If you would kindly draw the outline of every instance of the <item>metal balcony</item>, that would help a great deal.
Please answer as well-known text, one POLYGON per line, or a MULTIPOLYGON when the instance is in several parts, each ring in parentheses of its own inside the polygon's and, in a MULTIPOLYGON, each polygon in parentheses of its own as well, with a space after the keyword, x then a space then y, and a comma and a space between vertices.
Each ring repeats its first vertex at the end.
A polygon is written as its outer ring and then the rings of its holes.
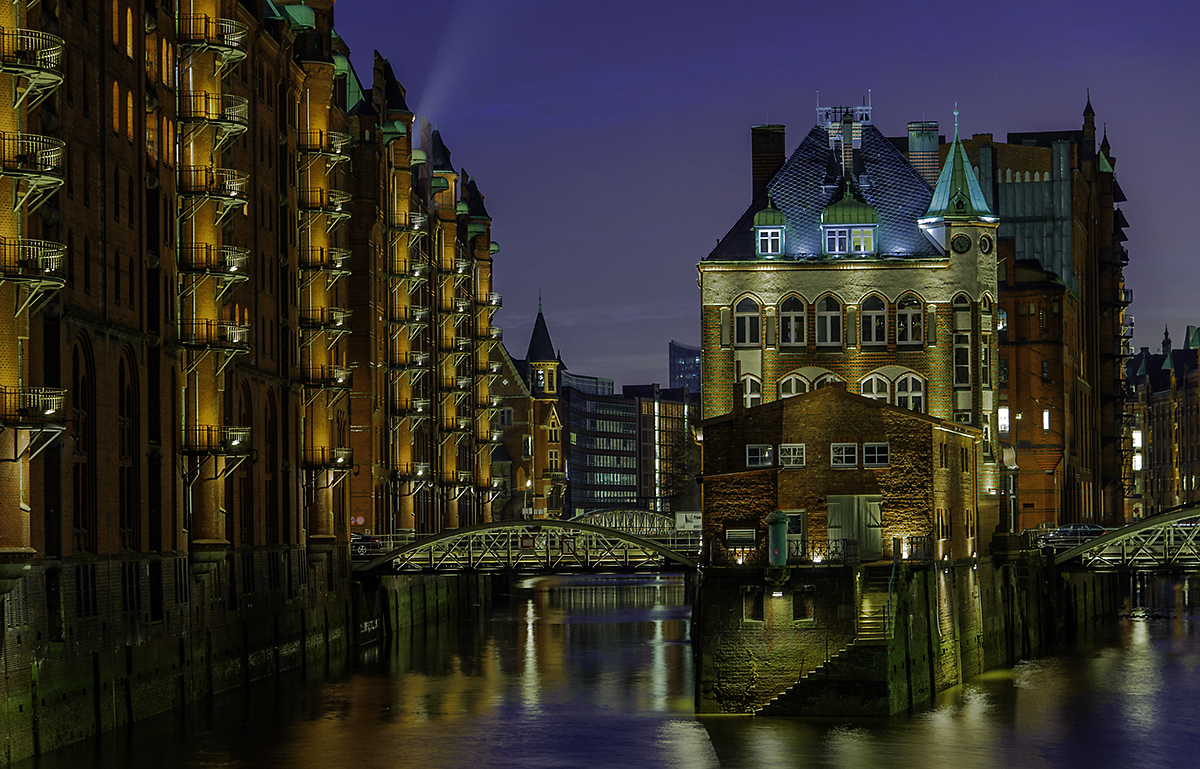
POLYGON ((432 477, 432 472, 431 465, 427 463, 404 463, 396 465, 393 469, 392 476, 393 480, 400 481, 418 481, 427 480, 432 477))
POLYGON ((503 400, 503 396, 497 395, 489 395, 486 401, 481 401, 476 404, 476 407, 481 410, 495 410, 502 407, 503 400))
POLYGON ((65 144, 61 139, 34 134, 0 132, 0 175, 9 177, 24 185, 24 189, 19 192, 13 208, 17 209, 26 204, 30 213, 64 184, 65 144))
POLYGON ((466 433, 473 431, 473 421, 472 417, 457 416, 447 419, 443 424, 443 429, 452 432, 466 433))
POLYGON ((500 374, 502 369, 502 364, 497 361, 489 361, 484 364, 476 366, 476 373, 481 376, 491 376, 500 374))
POLYGON ((431 412, 431 403, 429 399, 403 399, 394 404, 394 412, 396 416, 407 418, 425 418, 429 416, 431 412))
POLYGON ((298 201, 299 211, 309 217, 323 215, 328 218, 328 230, 351 215, 349 203, 352 196, 347 191, 323 188, 304 188, 299 190, 298 201))
POLYGON ((486 432, 484 435, 475 437, 477 441, 482 444, 499 444, 503 442, 503 431, 494 429, 486 432))
POLYGON ((181 166, 178 171, 177 193, 187 201, 182 216, 185 220, 191 217, 203 201, 214 201, 218 207, 216 222, 221 222, 232 210, 245 206, 248 199, 247 190, 249 183, 249 174, 242 171, 204 166, 181 166))
POLYGON ((477 332, 477 338, 483 341, 491 341, 495 342, 502 341, 503 337, 503 333, 501 328, 493 326, 488 327, 477 332))
POLYGON ((455 261, 451 271, 457 276, 461 277, 465 277, 470 275, 472 271, 472 262, 470 259, 462 258, 457 258, 455 261))
POLYGON ((481 298, 478 303, 482 306, 493 309, 497 309, 502 308, 503 304, 502 299, 502 295, 498 293, 489 293, 486 298, 481 298))
POLYGON ((0 71, 26 79, 26 85, 14 103, 14 110, 23 106, 33 110, 64 81, 62 62, 65 44, 62 38, 41 31, 22 29, 0 28, 0 71))
POLYGON ((183 427, 181 454, 197 456, 248 456, 251 452, 251 428, 239 426, 196 426, 198 427, 183 427))
POLYGON ((199 275, 212 275, 228 279, 245 280, 250 277, 248 269, 250 249, 233 246, 218 246, 206 244, 180 247, 177 253, 177 268, 180 273, 199 275))
POLYGON ((179 323, 178 342, 185 347, 206 350, 218 350, 234 352, 249 352, 249 326, 240 324, 234 321, 216 320, 184 320, 179 323))
POLYGON ((350 135, 343 132, 322 130, 299 131, 298 148, 299 154, 326 158, 334 162, 338 162, 349 159, 346 153, 350 139, 350 135))
POLYGON ((60 273, 65 252, 65 245, 50 241, 27 239, 16 240, 0 239, 0 279, 16 282, 49 283, 57 287, 63 285, 65 280, 60 273))
POLYGON ((185 91, 180 93, 178 100, 178 114, 180 122, 193 125, 208 125, 216 128, 222 135, 222 143, 228 139, 243 133, 248 129, 249 115, 249 102, 245 97, 229 94, 217 94, 206 92, 185 91))
POLYGON ((318 390, 349 390, 352 386, 352 370, 346 367, 327 365, 309 366, 303 369, 299 381, 304 388, 318 390))
POLYGON ((428 352, 394 352, 390 357, 390 366, 393 370, 404 371, 422 371, 430 369, 430 358, 428 352))
POLYGON ((7 428, 20 429, 42 429, 62 426, 66 423, 65 402, 65 390, 58 388, 33 388, 21 389, 0 387, 0 424, 7 428))
POLYGON ((429 265, 423 262, 403 261, 395 261, 389 268, 388 274, 392 279, 412 281, 413 285, 427 280, 429 272, 429 265))
POLYGON ((353 467, 353 458, 352 449, 340 447, 317 447, 303 449, 302 464, 307 469, 322 469, 348 471, 353 467))
POLYGON ((471 339, 467 337, 454 337, 449 340, 443 340, 439 346, 443 351, 451 353, 469 353, 471 346, 471 339))
POLYGON ((471 303, 469 299, 456 298, 451 300, 443 301, 440 305, 440 311, 447 314, 462 315, 468 314, 471 309, 471 303))
POLYGON ((351 311, 343 309, 317 306, 311 306, 299 309, 299 326, 304 329, 346 333, 350 331, 350 323, 351 311))
POLYGON ((443 379, 441 385, 443 390, 462 392, 470 392, 473 388, 473 381, 471 377, 460 377, 452 377, 443 379))
POLYGON ((222 59, 218 71, 245 58, 247 52, 249 33, 247 25, 231 19, 215 18, 205 15, 192 15, 179 17, 176 41, 180 46, 197 51, 212 50, 219 54, 222 59))
POLYGON ((458 470, 449 472, 442 473, 442 482, 444 485, 457 486, 470 486, 473 482, 473 475, 472 471, 466 470, 458 470))
POLYGON ((406 307, 394 308, 389 312, 388 319, 391 324, 399 326, 412 327, 423 327, 428 325, 429 319, 429 309, 425 307, 411 306, 406 307))
POLYGON ((350 266, 351 252, 348 248, 301 248, 299 255, 299 265, 302 270, 332 273, 340 275, 350 274, 350 266))

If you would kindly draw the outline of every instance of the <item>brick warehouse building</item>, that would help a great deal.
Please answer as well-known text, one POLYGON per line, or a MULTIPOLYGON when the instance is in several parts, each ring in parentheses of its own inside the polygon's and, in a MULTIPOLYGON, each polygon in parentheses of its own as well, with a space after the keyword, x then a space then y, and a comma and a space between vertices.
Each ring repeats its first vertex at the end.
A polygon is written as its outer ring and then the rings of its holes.
POLYGON ((0 13, 0 75, 11 95, 0 130, 0 174, 6 175, 0 290, 16 311, 0 322, 0 442, 9 461, 0 464, 0 491, 9 504, 0 521, 0 584, 5 594, 5 729, 10 757, 35 750, 30 718, 38 720, 41 751, 299 662, 304 656, 347 642, 350 531, 434 531, 490 519, 493 349, 501 333, 489 322, 501 299, 491 291, 490 220, 475 182, 454 169, 439 132, 419 130, 389 63, 376 55, 369 83, 360 81, 333 26, 333 1, 197 0, 176 4, 77 1, 10 5, 0 13), (154 670, 207 668, 162 688, 154 670), (100 697, 92 688, 124 687, 124 702, 100 697), (276 654, 236 660, 252 647, 277 647, 276 654), (44 709, 68 690, 70 705, 44 709))
POLYGON ((933 187, 871 122, 871 107, 819 108, 818 122, 790 157, 785 159, 783 126, 756 126, 752 131, 754 197, 748 209, 700 265, 703 364, 702 414, 706 420, 730 411, 736 401, 749 408, 843 381, 850 391, 936 417, 978 427, 984 434, 976 467, 989 519, 998 499, 999 472, 994 451, 994 387, 997 219, 987 204, 957 134, 933 187))

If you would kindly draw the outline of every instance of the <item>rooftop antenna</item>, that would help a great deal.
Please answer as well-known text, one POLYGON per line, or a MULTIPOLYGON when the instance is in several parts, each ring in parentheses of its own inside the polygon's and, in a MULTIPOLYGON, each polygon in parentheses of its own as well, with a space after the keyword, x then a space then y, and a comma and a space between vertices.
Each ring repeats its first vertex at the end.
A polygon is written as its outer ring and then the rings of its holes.
POLYGON ((955 108, 953 113, 955 120, 954 124, 956 137, 958 133, 958 121, 959 111, 957 101, 955 101, 955 108))

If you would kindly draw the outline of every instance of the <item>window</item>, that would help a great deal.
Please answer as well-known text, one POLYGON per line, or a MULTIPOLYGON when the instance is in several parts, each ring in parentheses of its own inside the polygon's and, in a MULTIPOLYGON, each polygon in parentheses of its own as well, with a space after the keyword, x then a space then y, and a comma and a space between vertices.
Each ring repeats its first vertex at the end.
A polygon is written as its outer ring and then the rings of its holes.
POLYGON ((126 137, 131 143, 134 139, 134 124, 133 95, 131 90, 126 93, 126 137))
POLYGON ((1010 410, 1008 406, 1000 406, 997 410, 997 424, 999 433, 1004 437, 1010 432, 1010 410))
POLYGON ((551 471, 561 471, 560 458, 560 451, 555 449, 548 450, 548 469, 551 471))
POLYGON ((901 298, 897 305, 897 321, 896 338, 897 344, 921 344, 923 340, 923 308, 920 300, 910 295, 901 298))
POLYGON ((746 468, 768 467, 773 464, 773 447, 769 445, 754 444, 756 445, 746 445, 746 468))
POLYGON ((851 443, 835 443, 831 445, 831 467, 835 469, 848 469, 857 467, 857 444, 851 443))
POLYGON ((954 334, 954 386, 967 386, 971 385, 970 368, 970 334, 954 334))
POLYGON ((865 397, 885 402, 889 402, 889 381, 878 375, 870 375, 861 383, 861 394, 865 397))
POLYGON ((498 414, 498 421, 497 423, 499 427, 509 427, 513 425, 513 418, 514 412, 512 407, 505 407, 500 410, 498 414))
POLYGON ((112 126, 114 133, 120 133, 120 89, 118 83, 114 79, 113 84, 112 115, 112 126))
POLYGON ((549 428, 547 439, 549 443, 555 443, 553 444, 561 443, 561 432, 560 428, 549 428))
POLYGON ((1042 413, 1042 418, 1043 432, 1046 433, 1050 432, 1050 413, 1049 409, 1044 409, 1042 413))
POLYGON ((133 58, 134 54, 134 31, 132 9, 127 7, 126 12, 126 53, 129 58, 133 58))
POLYGON ((851 230, 851 251, 854 253, 874 253, 874 228, 855 228, 851 230))
POLYGON ((1050 382, 1049 366, 1049 362, 1044 360, 1041 363, 1041 380, 1044 382, 1050 382))
POLYGON ((997 316, 996 327, 999 342, 1003 344, 1008 342, 1007 325, 1007 311, 999 307, 996 314, 997 316))
POLYGON ((830 374, 826 374, 817 379, 814 384, 814 389, 821 389, 828 386, 832 383, 842 381, 834 375, 830 374))
POLYGON ((522 436, 522 448, 523 458, 528 459, 533 457, 533 435, 526 434, 522 436))
POLYGON ((817 326, 817 345, 822 346, 841 346, 841 306, 837 299, 830 297, 825 297, 818 302, 816 314, 817 326))
POLYGON ((781 467, 801 467, 805 466, 805 444, 781 444, 779 448, 779 463, 781 467))
POLYGON ((782 230, 777 228, 758 228, 758 251, 760 255, 778 255, 782 253, 782 230))
POLYGON ((809 388, 808 382, 798 375, 789 375, 780 382, 779 389, 781 398, 786 398, 801 394, 808 392, 809 388))
POLYGON ((753 377, 748 376, 742 378, 744 407, 749 408, 759 405, 762 401, 762 397, 761 382, 753 377))
POLYGON ((1139 471, 1143 469, 1143 456, 1140 452, 1132 455, 1131 469, 1135 471, 1139 471))
POLYGON ((907 375, 900 378, 896 384, 896 405, 920 413, 924 413, 924 383, 920 378, 914 375, 907 375))
POLYGON ((1002 358, 998 360, 998 376, 999 386, 1002 388, 1007 388, 1009 381, 1009 375, 1008 358, 1002 358))
POLYGON ((863 461, 864 467, 887 467, 889 464, 889 443, 863 443, 863 461))
POLYGON ((789 297, 780 305, 780 344, 785 346, 806 344, 806 311, 804 302, 796 297, 789 297))
POLYGON ((861 340, 863 344, 884 344, 887 340, 886 317, 886 309, 882 300, 877 296, 870 296, 862 303, 861 322, 861 340))
POLYGON ((849 239, 850 233, 849 229, 843 228, 831 228, 826 230, 825 234, 827 254, 841 254, 848 253, 849 249, 849 239))
POLYGON ((735 346, 756 346, 761 344, 761 337, 759 305, 752 299, 747 297, 738 302, 735 308, 735 346))
POLYGON ((990 335, 981 335, 981 348, 980 363, 981 385, 986 388, 991 386, 991 380, 990 363, 991 359, 990 352, 990 335))

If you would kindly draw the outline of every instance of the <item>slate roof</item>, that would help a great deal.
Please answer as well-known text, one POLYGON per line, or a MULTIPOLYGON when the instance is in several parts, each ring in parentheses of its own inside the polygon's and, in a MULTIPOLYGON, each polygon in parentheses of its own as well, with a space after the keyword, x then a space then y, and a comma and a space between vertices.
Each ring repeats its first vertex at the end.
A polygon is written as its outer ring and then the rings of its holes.
POLYGON ((451 152, 445 145, 441 137, 439 130, 435 127, 433 130, 431 138, 431 148, 429 158, 429 162, 432 170, 437 171, 449 172, 453 173, 455 170, 451 160, 451 152))
MULTIPOLYGON (((757 261, 753 227, 754 215, 767 206, 767 194, 786 217, 785 259, 827 259, 822 254, 821 212, 843 196, 842 170, 829 146, 825 125, 816 125, 808 134, 781 169, 704 261, 757 261)), ((855 150, 854 166, 858 177, 851 180, 852 194, 875 208, 879 216, 876 245, 880 257, 939 257, 936 249, 921 233, 916 220, 928 211, 933 189, 899 150, 871 124, 862 124, 861 151, 855 150), (867 176, 867 184, 860 184, 861 173, 867 176)))
POLYGON ((531 337, 527 353, 525 357, 525 362, 551 362, 557 360, 554 348, 543 313, 539 310, 531 337))

